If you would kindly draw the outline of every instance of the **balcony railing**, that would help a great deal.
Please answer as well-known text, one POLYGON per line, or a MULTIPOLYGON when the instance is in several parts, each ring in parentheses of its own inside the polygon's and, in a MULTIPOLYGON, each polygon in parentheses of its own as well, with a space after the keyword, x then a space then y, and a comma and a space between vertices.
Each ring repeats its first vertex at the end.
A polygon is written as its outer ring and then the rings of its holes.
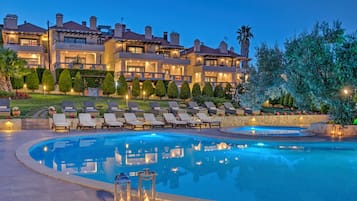
POLYGON ((203 66, 202 70, 208 72, 206 71, 219 72, 230 72, 234 73, 235 72, 239 72, 239 69, 240 68, 236 67, 232 67, 222 66, 203 66), (235 68, 238 68, 238 69, 237 69, 235 68))
POLYGON ((164 57, 163 59, 163 63, 165 64, 180 65, 187 65, 191 62, 190 61, 186 59, 172 58, 164 57))
POLYGON ((54 49, 65 50, 71 50, 88 51, 104 51, 104 46, 100 44, 90 44, 72 43, 68 43, 56 41, 54 44, 54 49))
POLYGON ((168 79, 176 82, 180 82, 187 81, 189 83, 193 82, 192 81, 192 76, 178 75, 170 75, 170 77, 169 75, 170 79, 168 79))
POLYGON ((100 70, 106 70, 106 65, 104 64, 78 64, 70 63, 60 62, 56 62, 55 64, 55 68, 59 68, 76 69, 83 69, 100 70))
POLYGON ((28 52, 43 53, 44 51, 44 47, 42 46, 23 46, 19 44, 4 44, 4 48, 6 49, 7 48, 17 52, 18 51, 28 52))
POLYGON ((138 54, 140 53, 123 52, 118 52, 115 54, 115 58, 118 59, 132 59, 149 60, 163 60, 163 55, 159 55, 154 53, 144 53, 138 54))
POLYGON ((164 73, 154 72, 136 72, 120 71, 122 72, 117 72, 118 77, 119 76, 123 74, 127 81, 128 80, 132 80, 136 77, 140 80, 164 80, 165 75, 164 73))

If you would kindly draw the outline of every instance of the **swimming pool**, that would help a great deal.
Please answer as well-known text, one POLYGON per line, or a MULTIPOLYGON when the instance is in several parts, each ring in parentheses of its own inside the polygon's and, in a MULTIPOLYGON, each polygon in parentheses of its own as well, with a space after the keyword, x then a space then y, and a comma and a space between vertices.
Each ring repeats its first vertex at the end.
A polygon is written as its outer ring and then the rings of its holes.
POLYGON ((109 183, 113 183, 114 176, 120 172, 125 172, 131 175, 132 185, 137 186, 137 177, 132 175, 144 168, 149 168, 157 173, 157 191, 173 194, 223 201, 243 200, 248 201, 282 201, 319 200, 344 201, 355 200, 357 193, 357 144, 353 142, 280 142, 245 140, 226 140, 176 133, 146 132, 124 133, 116 134, 69 137, 44 141, 31 147, 29 151, 34 160, 49 168, 63 172, 109 183))
POLYGON ((227 128, 220 129, 224 132, 238 134, 248 135, 255 136, 255 135, 262 136, 268 136, 289 137, 294 137, 309 136, 313 135, 311 133, 305 132, 306 128, 299 127, 279 126, 243 126, 239 127, 235 127, 227 128))

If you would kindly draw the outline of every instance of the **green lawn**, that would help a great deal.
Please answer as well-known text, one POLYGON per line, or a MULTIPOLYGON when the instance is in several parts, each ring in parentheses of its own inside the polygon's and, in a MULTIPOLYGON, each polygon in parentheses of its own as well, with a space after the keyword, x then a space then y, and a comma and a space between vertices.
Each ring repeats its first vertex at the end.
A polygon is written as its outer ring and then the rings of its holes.
MULTIPOLYGON (((70 95, 56 95, 30 94, 31 98, 29 99, 11 100, 11 105, 10 103, 11 108, 15 106, 19 107, 21 112, 21 117, 31 117, 38 111, 42 109, 46 109, 50 106, 55 106, 57 112, 61 112, 61 104, 63 100, 68 100, 72 101, 79 112, 83 109, 83 101, 90 100, 95 102, 96 107, 101 108, 99 113, 103 114, 107 109, 107 101, 116 101, 119 103, 119 107, 125 109, 127 108, 125 99, 121 98, 99 97, 90 97, 70 95)), ((146 101, 135 99, 137 100, 128 100, 138 102, 140 108, 146 111, 150 111, 149 101, 155 101, 160 102, 161 107, 167 107, 167 101, 155 100, 146 100, 146 101)))

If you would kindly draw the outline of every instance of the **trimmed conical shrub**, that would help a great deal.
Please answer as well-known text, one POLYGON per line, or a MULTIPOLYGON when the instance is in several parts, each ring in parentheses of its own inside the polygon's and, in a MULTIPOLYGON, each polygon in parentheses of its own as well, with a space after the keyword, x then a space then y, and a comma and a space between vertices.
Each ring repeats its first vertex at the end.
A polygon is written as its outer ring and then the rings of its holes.
POLYGON ((72 82, 69 70, 67 69, 66 69, 62 71, 59 77, 59 82, 58 80, 59 87, 59 91, 64 92, 65 94, 70 91, 72 86, 72 82))

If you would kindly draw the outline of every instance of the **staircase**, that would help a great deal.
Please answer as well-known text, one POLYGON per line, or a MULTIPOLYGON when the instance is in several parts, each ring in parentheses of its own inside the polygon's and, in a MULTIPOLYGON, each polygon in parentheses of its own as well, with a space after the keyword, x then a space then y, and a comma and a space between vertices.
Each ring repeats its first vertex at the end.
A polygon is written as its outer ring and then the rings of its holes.
POLYGON ((25 130, 48 130, 50 129, 48 117, 47 119, 41 119, 37 118, 39 119, 22 119, 22 129, 25 130))

